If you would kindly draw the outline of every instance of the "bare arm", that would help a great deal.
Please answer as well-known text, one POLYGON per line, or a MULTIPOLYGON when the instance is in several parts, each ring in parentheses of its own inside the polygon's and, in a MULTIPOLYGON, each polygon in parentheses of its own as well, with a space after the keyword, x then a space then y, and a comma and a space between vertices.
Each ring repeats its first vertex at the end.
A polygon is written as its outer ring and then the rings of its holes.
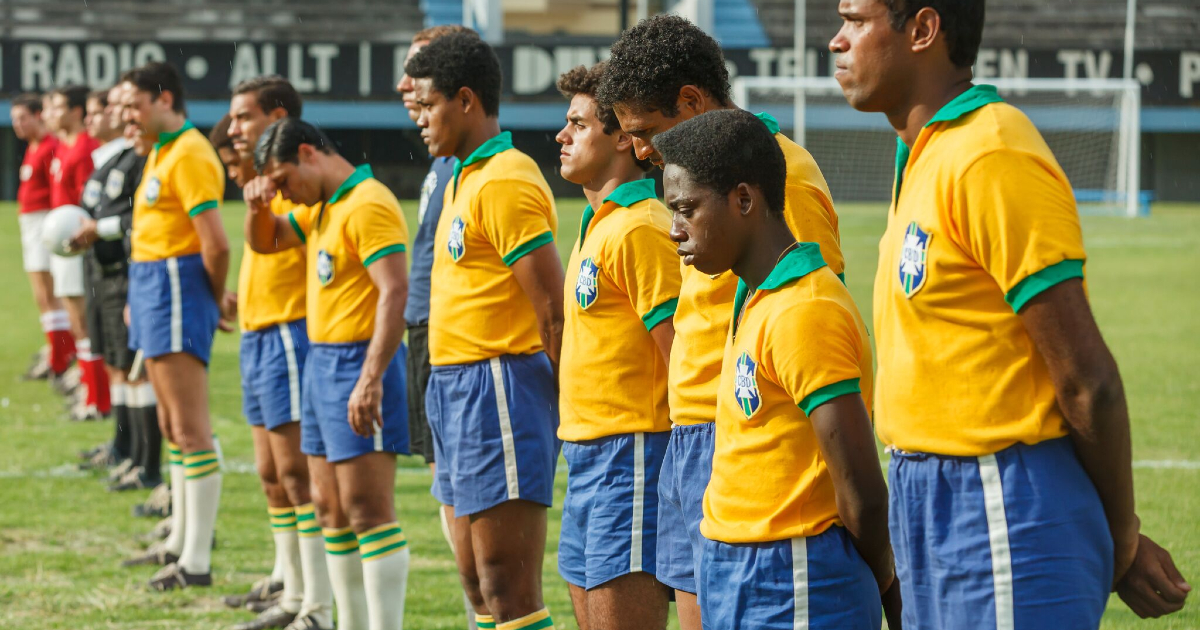
POLYGON ((303 242, 286 217, 275 215, 270 208, 270 202, 275 197, 276 189, 273 182, 268 178, 260 176, 250 181, 243 190, 247 208, 245 223, 245 237, 247 243, 254 252, 268 254, 304 245, 303 242))
POLYGON ((669 365, 671 349, 675 333, 673 325, 673 317, 669 317, 661 322, 649 331, 664 360, 664 364, 669 365))
POLYGON ((514 262, 511 267, 516 278, 523 291, 533 306, 539 323, 539 332, 546 352, 556 371, 559 359, 564 322, 563 288, 564 274, 557 250, 552 242, 536 249, 514 262))
POLYGON ((364 437, 373 436, 376 425, 382 426, 381 408, 383 391, 382 380, 387 368, 401 344, 405 330, 405 321, 403 316, 407 298, 407 266, 405 254, 398 252, 378 258, 367 268, 368 274, 379 292, 376 313, 374 332, 368 346, 362 370, 348 403, 348 420, 355 433, 364 437))
POLYGON ((230 256, 230 247, 218 211, 205 211, 191 218, 201 244, 201 254, 204 266, 208 275, 213 294, 217 300, 221 300, 225 293, 226 280, 229 268, 230 256))
POLYGON ((1115 549, 1114 579, 1118 593, 1142 617, 1155 617, 1179 610, 1183 605, 1189 588, 1166 551, 1139 533, 1139 521, 1135 514, 1128 410, 1122 383, 1116 363, 1104 342, 1093 317, 1080 279, 1072 279, 1057 284, 1031 299, 1020 313, 1024 325, 1048 369, 1073 442, 1083 467, 1097 489, 1106 514, 1115 549))

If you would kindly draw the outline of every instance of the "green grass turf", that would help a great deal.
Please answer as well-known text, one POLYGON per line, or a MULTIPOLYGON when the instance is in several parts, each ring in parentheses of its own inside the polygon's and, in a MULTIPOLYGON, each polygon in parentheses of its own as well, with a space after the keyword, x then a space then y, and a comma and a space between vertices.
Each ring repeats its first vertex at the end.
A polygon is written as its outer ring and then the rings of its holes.
MULTIPOLYGON (((43 384, 17 381, 30 356, 42 343, 35 307, 23 276, 14 206, 3 203, 0 212, 6 227, 0 233, 0 277, 8 278, 0 302, 5 321, 0 330, 0 629, 214 628, 250 618, 247 612, 224 609, 219 596, 243 591, 250 582, 271 569, 273 555, 264 504, 253 470, 249 432, 241 418, 236 335, 219 335, 210 369, 213 424, 221 439, 227 462, 214 562, 216 587, 162 595, 148 593, 141 588, 153 569, 123 570, 118 561, 139 548, 131 539, 152 525, 129 517, 129 507, 143 495, 106 493, 96 476, 73 472, 74 453, 110 437, 111 422, 69 423, 60 400, 43 384)), ((1149 219, 1085 218, 1088 284, 1096 315, 1122 369, 1133 418, 1138 504, 1145 531, 1170 549, 1184 574, 1200 582, 1200 446, 1197 442, 1200 397, 1200 207, 1160 204, 1149 219)), ((413 559, 408 595, 407 627, 420 630, 463 628, 461 603, 453 561, 440 531, 428 473, 415 458, 401 458, 397 489, 400 522, 410 537, 413 559)), ((877 205, 841 206, 841 232, 849 285, 868 322, 878 239, 887 212, 877 205)), ((559 628, 575 628, 565 584, 556 572, 556 548, 560 507, 552 508, 544 572, 546 599, 559 628)), ((1200 607, 1195 596, 1181 613, 1163 620, 1141 622, 1114 596, 1102 627, 1107 628, 1200 628, 1200 607)), ((560 247, 570 248, 583 204, 580 199, 561 202, 560 247)), ((230 204, 222 212, 236 252, 230 278, 235 278, 240 251, 242 205, 230 204)), ((560 506, 566 475, 559 475, 556 504, 560 506)), ((414 228, 416 203, 403 204, 414 228)))

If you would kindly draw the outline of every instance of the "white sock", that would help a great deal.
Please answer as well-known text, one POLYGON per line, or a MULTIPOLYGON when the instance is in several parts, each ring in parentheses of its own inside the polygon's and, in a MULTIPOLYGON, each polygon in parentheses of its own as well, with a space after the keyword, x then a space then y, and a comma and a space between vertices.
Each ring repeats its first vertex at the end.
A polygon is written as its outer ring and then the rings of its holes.
POLYGON ((274 535, 277 557, 283 566, 281 580, 284 586, 279 603, 283 610, 290 613, 296 613, 300 611, 303 603, 305 583, 300 556, 300 543, 295 529, 289 530, 275 530, 274 535))
POLYGON ((184 463, 187 473, 185 500, 187 507, 183 552, 180 556, 179 564, 187 572, 193 574, 206 574, 211 572, 211 554, 214 528, 219 505, 221 485, 221 477, 217 455, 214 451, 199 451, 185 456, 184 463))
POLYGON ((303 576, 304 592, 300 615, 314 615, 324 629, 332 627, 334 594, 330 578, 330 570, 326 561, 326 553, 324 541, 318 530, 317 536, 298 535, 298 544, 303 576))
POLYGON ((362 560, 364 583, 368 605, 370 630, 402 630, 408 573, 410 564, 410 553, 404 533, 396 521, 369 529, 358 536, 360 556, 362 560))
POLYGON ((274 565, 270 577, 271 583, 281 583, 285 581, 284 557, 285 550, 284 549, 287 543, 286 536, 280 536, 285 533, 273 528, 273 535, 275 546, 274 565))
POLYGON ((362 565, 356 537, 350 528, 325 530, 328 569, 337 609, 337 630, 362 630, 369 627, 369 618, 362 565), (330 546, 336 547, 331 551, 330 546))
POLYGON ((165 550, 177 556, 181 555, 183 551, 186 526, 186 503, 185 499, 186 479, 186 471, 179 446, 173 443, 168 443, 170 476, 171 510, 171 531, 162 544, 165 550))

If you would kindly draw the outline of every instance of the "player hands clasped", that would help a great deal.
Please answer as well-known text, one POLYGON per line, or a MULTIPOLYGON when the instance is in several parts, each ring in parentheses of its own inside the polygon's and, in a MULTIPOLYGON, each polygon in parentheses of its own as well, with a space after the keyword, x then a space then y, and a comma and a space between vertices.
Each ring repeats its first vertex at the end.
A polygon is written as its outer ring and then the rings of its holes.
POLYGON ((904 600, 904 623, 910 627, 981 628, 1096 628, 1113 588, 1140 617, 1155 617, 1181 609, 1190 589, 1166 551, 1140 532, 1134 504, 1129 421, 1121 378, 1090 311, 1083 281, 1086 255, 1071 185, 1030 118, 1002 100, 992 86, 972 85, 972 70, 983 32, 984 0, 949 2, 913 0, 902 5, 876 0, 841 0, 842 28, 829 44, 845 97, 858 110, 884 113, 899 135, 893 196, 875 282, 874 311, 878 366, 876 418, 879 437, 890 448, 891 533, 904 600), (987 388, 976 381, 989 374, 987 388))
POLYGON ((341 629, 398 630, 402 628, 409 563, 407 540, 396 520, 394 501, 395 454, 408 454, 403 314, 407 292, 406 258, 407 228, 397 200, 365 165, 356 168, 336 152, 328 138, 314 126, 294 118, 284 118, 265 128, 255 147, 255 168, 261 175, 246 186, 246 241, 256 253, 269 254, 303 246, 307 249, 307 326, 310 345, 304 373, 300 448, 307 454, 316 492, 334 489, 334 496, 314 496, 318 520, 324 529, 328 563, 341 629), (270 205, 277 195, 300 206, 285 216, 274 213, 270 205))
POLYGON ((698 573, 699 600, 706 627, 772 629, 813 628, 874 630, 880 627, 881 596, 891 629, 900 627, 900 602, 887 528, 887 491, 876 454, 869 413, 872 388, 872 363, 868 333, 846 288, 825 262, 816 243, 797 243, 783 220, 786 176, 785 157, 772 133, 753 115, 736 109, 702 114, 656 136, 655 144, 665 164, 665 197, 674 217, 671 234, 685 263, 708 275, 732 271, 739 278, 721 371, 712 477, 704 496, 703 553, 698 573))
POLYGON ((631 138, 621 130, 611 108, 597 106, 594 94, 605 67, 601 63, 591 68, 578 67, 559 77, 558 88, 570 101, 566 125, 558 134, 562 178, 580 185, 588 200, 567 267, 571 280, 564 285, 565 322, 560 370, 560 428, 569 473, 559 546, 559 571, 569 584, 576 619, 582 630, 611 628, 656 630, 666 628, 669 590, 655 578, 659 501, 657 485, 671 430, 666 397, 666 370, 673 334, 672 320, 678 300, 680 277, 678 261, 668 234, 671 215, 656 197, 654 180, 643 178, 650 164, 634 157, 631 138))
POLYGON ((501 84, 500 64, 493 50, 473 33, 455 33, 435 39, 405 64, 420 112, 417 122, 432 156, 457 158, 436 233, 429 318, 429 347, 432 370, 426 401, 438 465, 432 493, 442 504, 454 508, 454 549, 463 585, 475 609, 479 626, 511 630, 536 630, 554 625, 543 601, 541 571, 546 535, 546 507, 551 504, 558 447, 558 413, 554 366, 558 363, 563 325, 563 270, 554 244, 557 216, 551 191, 535 161, 513 147, 510 133, 500 131, 498 119, 501 84))

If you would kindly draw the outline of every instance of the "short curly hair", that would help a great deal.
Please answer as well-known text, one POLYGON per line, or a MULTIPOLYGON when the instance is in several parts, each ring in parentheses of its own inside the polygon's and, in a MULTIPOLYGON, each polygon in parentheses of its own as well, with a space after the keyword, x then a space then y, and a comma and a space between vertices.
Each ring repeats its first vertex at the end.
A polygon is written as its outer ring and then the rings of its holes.
POLYGON ((721 194, 727 194, 742 182, 760 188, 772 216, 782 218, 784 210, 786 178, 786 162, 779 144, 769 129, 754 115, 739 109, 711 111, 689 119, 655 136, 654 143, 662 158, 665 166, 674 164, 688 172, 692 180, 721 194))
POLYGON ((471 89, 481 101, 485 115, 492 117, 498 116, 502 79, 500 63, 493 49, 473 32, 456 32, 434 39, 405 64, 405 72, 414 79, 431 78, 435 89, 448 97, 452 96, 464 87, 471 89))
MULTIPOLYGON (((556 87, 563 96, 569 99, 578 94, 583 94, 596 100, 596 89, 603 77, 605 70, 606 62, 599 62, 590 69, 584 66, 578 66, 562 74, 557 81, 556 87)), ((620 124, 611 106, 605 106, 596 101, 596 115, 602 125, 603 132, 608 135, 620 130, 620 124)), ((644 171, 649 171, 652 167, 651 161, 637 158, 636 151, 631 149, 631 153, 636 164, 644 171)))
POLYGON ((684 18, 667 14, 660 14, 642 21, 622 34, 612 47, 605 74, 597 92, 598 101, 607 106, 625 104, 647 111, 658 111, 670 117, 678 115, 677 100, 680 89, 686 85, 694 85, 704 90, 722 105, 729 105, 731 101, 729 74, 720 46, 712 37, 684 18))

